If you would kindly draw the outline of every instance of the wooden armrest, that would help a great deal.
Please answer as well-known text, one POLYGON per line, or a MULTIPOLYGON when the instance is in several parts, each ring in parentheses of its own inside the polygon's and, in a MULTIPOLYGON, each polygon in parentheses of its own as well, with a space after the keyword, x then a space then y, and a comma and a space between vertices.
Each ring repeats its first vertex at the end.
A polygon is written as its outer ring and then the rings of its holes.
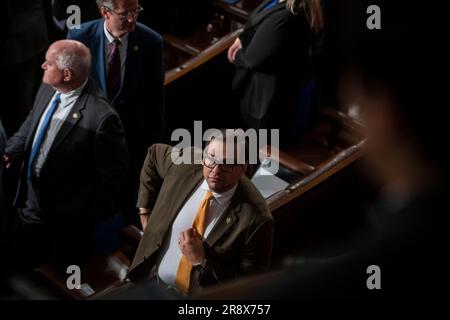
POLYGON ((347 115, 340 111, 328 107, 321 110, 321 113, 327 117, 339 122, 340 123, 345 127, 359 134, 363 134, 364 125, 359 121, 347 115))
POLYGON ((122 285, 125 281, 129 267, 130 261, 122 252, 118 251, 112 255, 106 257, 102 256, 95 257, 85 265, 80 266, 80 288, 69 289, 67 286, 67 279, 73 274, 65 274, 63 271, 55 269, 51 264, 44 265, 35 270, 41 276, 43 283, 46 287, 54 290, 58 296, 69 299, 80 300, 90 298, 94 298, 103 293, 111 290, 122 285))
POLYGON ((192 46, 187 46, 185 42, 175 37, 168 34, 164 34, 163 39, 170 45, 184 52, 193 56, 194 56, 200 52, 200 50, 196 48, 190 47, 192 46))
POLYGON ((272 157, 276 161, 293 171, 298 172, 304 175, 306 175, 311 172, 316 168, 300 160, 295 158, 284 152, 278 149, 277 148, 275 153, 275 147, 271 146, 267 146, 260 150, 260 154, 266 157, 272 157))
POLYGON ((59 270, 48 264, 40 267, 35 270, 39 275, 45 286, 54 289, 57 295, 65 298, 78 300, 90 298, 95 298, 103 294, 123 285, 125 279, 130 265, 142 236, 142 231, 133 225, 127 225, 121 232, 123 239, 123 243, 120 249, 114 253, 108 256, 97 256, 92 258, 87 264, 80 266, 81 276, 81 288, 72 290, 67 287, 67 279, 71 274, 66 274, 59 270))
POLYGON ((165 85, 167 85, 179 78, 190 71, 202 65, 209 60, 228 49, 232 45, 236 38, 242 31, 242 29, 239 29, 224 36, 219 40, 195 56, 190 59, 182 65, 176 68, 169 70, 165 73, 165 85))
POLYGON ((66 298, 70 299, 79 300, 87 298, 89 295, 85 290, 77 289, 69 290, 66 283, 67 279, 63 277, 63 275, 59 272, 52 266, 47 264, 40 267, 34 270, 42 277, 42 279, 47 287, 49 285, 56 289, 57 292, 66 298))
POLYGON ((296 183, 291 185, 286 189, 281 192, 274 195, 268 199, 268 203, 271 210, 273 211, 295 198, 301 195, 314 187, 323 181, 336 174, 362 157, 365 151, 366 140, 363 140, 355 145, 343 150, 338 154, 330 158, 319 166, 311 173, 296 183))

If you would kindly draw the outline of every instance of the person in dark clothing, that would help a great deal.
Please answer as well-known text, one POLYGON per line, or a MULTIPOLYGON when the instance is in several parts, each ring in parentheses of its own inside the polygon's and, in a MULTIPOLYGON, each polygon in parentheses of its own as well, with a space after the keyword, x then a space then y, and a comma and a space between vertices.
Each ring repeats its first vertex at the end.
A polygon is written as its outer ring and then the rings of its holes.
POLYGON ((311 78, 312 69, 310 51, 314 36, 323 26, 322 10, 319 1, 313 0, 266 0, 254 12, 249 19, 242 33, 228 50, 228 59, 237 66, 233 82, 233 89, 239 102, 244 127, 259 129, 263 128, 272 129, 280 129, 280 138, 281 142, 288 141, 293 124, 288 120, 294 118, 298 108, 301 89, 311 78))
POLYGON ((139 181, 139 174, 148 149, 153 143, 164 142, 165 122, 164 91, 163 43, 162 37, 151 29, 136 20, 145 11, 139 4, 138 0, 98 0, 97 3, 101 10, 102 18, 82 24, 80 29, 69 30, 66 38, 81 41, 92 51, 93 63, 91 70, 91 75, 97 82, 104 93, 109 99, 122 120, 126 136, 127 144, 130 154, 130 167, 127 184, 123 191, 124 195, 122 210, 126 223, 133 223, 139 226, 136 203, 139 181))
POLYGON ((116 213, 118 190, 126 175, 128 164, 128 154, 122 125, 119 117, 93 80, 89 78, 91 55, 89 49, 80 42, 71 40, 61 40, 52 44, 47 51, 46 59, 42 66, 44 70, 43 83, 36 97, 33 109, 19 130, 8 140, 3 161, 7 168, 14 162, 23 158, 21 174, 15 201, 17 212, 13 243, 13 263, 26 271, 45 263, 54 263, 62 267, 86 261, 95 254, 95 226, 116 213))

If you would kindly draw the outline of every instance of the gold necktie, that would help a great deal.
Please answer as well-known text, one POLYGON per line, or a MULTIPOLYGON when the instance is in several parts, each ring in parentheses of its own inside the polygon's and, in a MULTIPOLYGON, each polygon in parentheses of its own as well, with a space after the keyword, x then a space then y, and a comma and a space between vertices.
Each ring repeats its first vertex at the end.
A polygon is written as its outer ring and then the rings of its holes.
MULTIPOLYGON (((190 283, 190 277, 192 269, 192 263, 188 261, 184 255, 183 255, 179 264, 176 277, 176 284, 181 293, 186 294, 188 291, 190 283)), ((197 212, 193 227, 197 232, 202 237, 206 228, 206 218, 209 206, 209 201, 213 198, 213 194, 209 191, 208 191, 199 208, 197 212)))

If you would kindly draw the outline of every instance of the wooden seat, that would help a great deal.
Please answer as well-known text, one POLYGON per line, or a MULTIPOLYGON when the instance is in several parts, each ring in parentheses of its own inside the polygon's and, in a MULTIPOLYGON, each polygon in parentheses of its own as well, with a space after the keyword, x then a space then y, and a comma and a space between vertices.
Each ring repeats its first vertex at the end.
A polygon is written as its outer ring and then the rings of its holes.
POLYGON ((94 299, 100 297, 106 293, 125 285, 127 272, 133 258, 141 237, 142 232, 133 225, 130 225, 122 229, 122 238, 123 242, 119 250, 108 256, 98 256, 93 258, 85 266, 80 266, 81 274, 81 288, 69 289, 66 283, 70 274, 64 274, 51 265, 44 265, 36 269, 38 276, 38 280, 54 294, 58 298, 81 300, 84 299, 94 299))

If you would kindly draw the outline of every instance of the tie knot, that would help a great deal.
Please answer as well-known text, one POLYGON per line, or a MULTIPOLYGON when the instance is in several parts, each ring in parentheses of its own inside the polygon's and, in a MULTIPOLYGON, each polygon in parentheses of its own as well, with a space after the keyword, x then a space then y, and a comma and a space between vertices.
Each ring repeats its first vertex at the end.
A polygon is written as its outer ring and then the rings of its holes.
POLYGON ((114 47, 116 47, 120 46, 121 42, 119 39, 114 39, 112 43, 114 47))
POLYGON ((207 191, 205 197, 205 201, 211 201, 209 200, 214 199, 213 193, 211 191, 207 191))
POLYGON ((59 93, 57 93, 54 99, 54 103, 53 101, 54 104, 59 104, 61 101, 61 94, 59 93))

